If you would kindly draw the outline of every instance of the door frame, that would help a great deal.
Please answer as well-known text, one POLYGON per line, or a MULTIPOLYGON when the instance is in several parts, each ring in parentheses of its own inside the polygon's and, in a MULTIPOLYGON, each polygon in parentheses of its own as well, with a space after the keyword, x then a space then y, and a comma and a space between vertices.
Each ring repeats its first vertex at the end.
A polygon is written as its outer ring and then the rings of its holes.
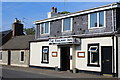
MULTIPOLYGON (((113 47, 111 46, 101 46, 101 74, 107 74, 103 72, 103 56, 102 58, 103 54, 103 50, 102 49, 106 47, 107 47, 111 48, 111 50, 112 50, 114 49, 112 49, 113 47)), ((113 57, 112 54, 114 52, 112 51, 111 52, 111 54, 112 58, 111 56, 111 61, 113 60, 112 57, 113 57)), ((112 62, 111 63, 111 67, 113 67, 113 62, 112 62)), ((112 69, 110 74, 114 74, 112 72, 113 68, 112 69)))

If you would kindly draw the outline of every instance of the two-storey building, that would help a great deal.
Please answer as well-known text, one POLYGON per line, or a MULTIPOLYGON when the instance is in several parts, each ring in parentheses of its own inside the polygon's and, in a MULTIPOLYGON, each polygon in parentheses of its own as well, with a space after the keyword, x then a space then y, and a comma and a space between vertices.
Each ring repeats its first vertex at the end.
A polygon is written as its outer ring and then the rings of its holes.
POLYGON ((120 49, 120 38, 119 34, 120 30, 120 4, 118 3, 113 3, 115 4, 111 4, 86 10, 81 11, 73 13, 66 14, 52 17, 47 19, 36 21, 35 20, 36 28, 36 38, 35 40, 30 42, 30 66, 34 66, 50 68, 57 68, 61 70, 71 70, 74 72, 75 70, 82 71, 86 71, 95 72, 103 74, 110 74, 114 76, 120 76, 120 49))

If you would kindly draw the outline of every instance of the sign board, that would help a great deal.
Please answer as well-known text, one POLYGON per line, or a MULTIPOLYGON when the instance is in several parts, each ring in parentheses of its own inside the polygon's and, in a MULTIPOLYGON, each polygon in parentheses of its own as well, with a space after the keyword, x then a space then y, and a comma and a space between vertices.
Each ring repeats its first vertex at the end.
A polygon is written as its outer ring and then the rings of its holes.
POLYGON ((77 52, 77 56, 80 58, 85 58, 85 52, 77 52))
POLYGON ((49 39, 49 43, 54 44, 67 43, 73 43, 74 41, 74 39, 72 38, 58 38, 56 39, 49 39))

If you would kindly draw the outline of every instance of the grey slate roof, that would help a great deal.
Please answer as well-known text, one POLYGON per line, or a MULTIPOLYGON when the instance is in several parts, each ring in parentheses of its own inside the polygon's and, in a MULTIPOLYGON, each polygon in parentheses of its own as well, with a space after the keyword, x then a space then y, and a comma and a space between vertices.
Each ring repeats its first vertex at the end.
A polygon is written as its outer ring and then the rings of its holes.
MULTIPOLYGON (((0 32, 0 46, 2 46, 3 42, 2 44, 2 40, 4 40, 6 36, 10 33, 12 33, 12 30, 8 30, 0 32)), ((6 41, 5 40, 5 42, 6 42, 6 41)))
POLYGON ((12 38, 6 43, 2 46, 2 50, 9 50, 7 49, 14 50, 23 50, 21 49, 26 50, 30 49, 29 48, 29 41, 34 40, 34 35, 24 35, 22 36, 17 36, 12 38))

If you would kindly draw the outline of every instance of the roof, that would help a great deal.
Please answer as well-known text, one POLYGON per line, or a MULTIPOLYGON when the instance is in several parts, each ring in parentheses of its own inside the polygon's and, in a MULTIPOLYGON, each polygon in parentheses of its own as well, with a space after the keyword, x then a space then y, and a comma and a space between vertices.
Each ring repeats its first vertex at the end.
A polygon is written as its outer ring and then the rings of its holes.
POLYGON ((65 15, 56 16, 49 18, 41 20, 36 21, 33 23, 37 24, 50 21, 54 20, 61 19, 65 18, 79 15, 84 14, 86 14, 94 12, 108 9, 120 7, 120 3, 112 3, 114 4, 109 4, 107 5, 94 8, 89 9, 76 12, 72 13, 64 14, 65 15))
POLYGON ((9 41, 5 38, 7 37, 10 38, 12 34, 12 30, 8 30, 0 32, 0 46, 2 46, 5 42, 9 41), (4 40, 3 42, 1 41, 4 40))
POLYGON ((0 32, 0 39, 12 31, 13 30, 8 30, 0 32))
POLYGON ((25 35, 23 36, 18 36, 14 37, 11 39, 6 43, 2 46, 2 50, 10 50, 8 49, 13 50, 28 50, 29 48, 29 41, 34 40, 34 35, 25 35))

